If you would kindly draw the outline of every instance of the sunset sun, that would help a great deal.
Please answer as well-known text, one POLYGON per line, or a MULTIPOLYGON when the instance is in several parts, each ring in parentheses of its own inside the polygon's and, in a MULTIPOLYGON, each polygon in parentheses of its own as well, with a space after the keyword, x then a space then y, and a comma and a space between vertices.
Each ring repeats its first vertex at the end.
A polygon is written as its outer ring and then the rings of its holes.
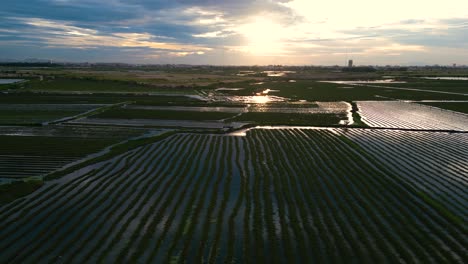
POLYGON ((239 28, 240 33, 245 37, 247 41, 246 46, 246 51, 257 55, 276 55, 283 52, 282 40, 285 36, 283 27, 274 21, 268 18, 260 17, 260 16, 254 18, 248 23, 244 25, 239 28))

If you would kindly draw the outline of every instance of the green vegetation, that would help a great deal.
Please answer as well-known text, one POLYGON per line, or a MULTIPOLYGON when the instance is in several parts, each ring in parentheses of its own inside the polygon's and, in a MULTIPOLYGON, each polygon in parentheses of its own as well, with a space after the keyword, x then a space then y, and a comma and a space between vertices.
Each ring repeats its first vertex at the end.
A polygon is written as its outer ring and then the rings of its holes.
POLYGON ((344 114, 328 114, 324 113, 316 114, 307 114, 285 113, 252 112, 248 112, 229 120, 230 121, 246 121, 253 122, 259 125, 283 125, 324 126, 338 126, 341 120, 347 120, 347 116, 344 114))
POLYGON ((169 131, 160 135, 130 140, 121 143, 114 146, 109 149, 109 152, 97 157, 75 165, 68 168, 64 170, 54 172, 45 176, 45 179, 48 180, 56 179, 73 172, 79 169, 111 158, 124 153, 133 149, 165 139, 175 134, 175 131, 169 131))
MULTIPOLYGON (((388 261, 403 262, 456 262, 467 254, 464 249, 463 200, 453 199, 447 204, 443 195, 446 188, 458 188, 450 173, 438 174, 436 178, 443 178, 445 185, 431 184, 431 177, 423 174, 406 174, 385 161, 401 155, 411 155, 412 163, 431 156, 432 151, 427 148, 425 156, 413 156, 405 151, 389 154, 379 153, 386 139, 373 138, 381 144, 369 149, 345 134, 369 137, 368 131, 357 129, 253 129, 244 137, 172 133, 153 138, 137 140, 120 145, 110 157, 97 159, 75 177, 69 177, 41 189, 34 197, 19 199, 2 207, 0 248, 3 253, 0 260, 24 262, 37 258, 49 260, 60 254, 65 262, 73 260, 81 262, 168 262, 177 257, 177 261, 220 263, 245 262, 250 259, 266 262, 345 262, 352 258, 359 262, 388 261), (459 210, 448 210, 447 205, 455 205, 459 210)), ((455 137, 449 148, 456 147, 463 137, 455 137)), ((458 158, 442 152, 456 164, 458 158)), ((402 138, 412 135, 408 131, 402 138)))
POLYGON ((111 144, 116 143, 116 139, 103 139, 81 138, 59 137, 24 136, 0 136, 0 155, 22 155, 41 156, 74 157, 78 157, 96 152, 111 144))
POLYGON ((77 115, 82 111, 67 111, 59 110, 55 111, 41 110, 0 110, 0 125, 40 125, 44 122, 56 120, 62 118, 77 115))
POLYGON ((105 94, 101 93, 93 94, 69 94, 47 93, 19 92, 14 93, 0 94, 0 104, 114 104, 129 101, 133 101, 139 104, 146 105, 175 105, 182 104, 182 105, 200 102, 199 100, 185 96, 163 96, 153 95, 123 94, 105 94))
MULTIPOLYGON (((237 95, 252 95, 267 89, 278 90, 278 92, 272 92, 271 95, 284 97, 293 100, 324 101, 342 101, 377 100, 399 99, 412 100, 461 100, 466 99, 466 96, 428 92, 394 89, 391 88, 392 85, 384 84, 371 84, 373 87, 362 85, 358 86, 346 84, 324 83, 324 82, 309 80, 296 80, 296 82, 288 82, 287 79, 282 78, 274 81, 267 81, 259 85, 255 85, 245 84, 244 89, 237 91, 222 91, 226 94, 237 95)), ((407 87, 406 84, 393 84, 393 87, 407 87)), ((466 86, 467 81, 460 81, 465 83, 460 85, 466 86)), ((457 86, 456 90, 464 88, 457 86)), ((240 86, 230 85, 234 87, 240 86)))
POLYGON ((136 82, 122 81, 100 80, 92 78, 58 78, 56 79, 50 79, 42 81, 31 81, 25 84, 25 90, 37 92, 56 92, 79 93, 93 92, 94 93, 114 93, 118 92, 131 93, 158 93, 193 94, 195 90, 190 88, 161 88, 148 85, 140 84, 136 82))
POLYGON ((155 110, 151 110, 129 109, 121 108, 110 110, 93 116, 90 118, 107 118, 130 119, 151 119, 174 120, 219 120, 228 118, 236 115, 232 113, 216 112, 195 112, 185 111, 155 110))
POLYGON ((25 179, 4 184, 0 184, 0 206, 6 204, 31 193, 38 189, 43 185, 43 181, 39 178, 27 178, 25 179))
POLYGON ((349 87, 349 85, 345 85, 306 80, 298 80, 292 83, 281 78, 280 80, 276 81, 265 82, 259 85, 246 85, 244 90, 234 91, 223 91, 224 93, 238 95, 252 95, 267 89, 278 90, 278 92, 272 92, 271 95, 284 97, 294 100, 323 101, 338 101, 361 100, 380 100, 376 95, 381 95, 381 91, 379 89, 368 87, 361 87, 343 88, 345 87, 349 87))
MULTIPOLYGON (((262 67, 158 66, 118 67, 107 65, 73 68, 56 65, 30 69, 17 65, 6 65, 8 74, 16 74, 32 80, 0 94, 0 124, 35 124, 70 116, 100 119, 226 120, 251 123, 249 127, 260 125, 284 125, 281 129, 250 129, 245 137, 224 135, 222 130, 158 130, 141 127, 127 127, 123 124, 95 125, 50 124, 46 126, 0 126, 0 173, 2 181, 17 180, 0 186, 0 263, 54 262, 101 263, 239 263, 248 262, 281 263, 342 263, 352 261, 360 263, 459 263, 467 259, 465 228, 466 191, 463 185, 467 159, 465 134, 364 128, 356 101, 403 99, 466 99, 464 95, 433 93, 428 90, 466 93, 466 81, 426 80, 406 77, 427 74, 423 71, 404 68, 387 69, 357 68, 350 71, 338 68, 290 67, 295 73, 285 77, 267 77, 262 67), (310 114, 268 112, 269 108, 331 107, 336 112, 340 104, 319 104, 320 101, 351 101, 354 126, 339 125, 348 118, 344 109, 341 114, 322 113, 310 114), (209 106, 244 107, 255 112, 237 113, 134 109, 126 104, 145 106, 209 106), (271 88, 269 95, 285 97, 285 102, 249 105, 231 102, 229 95, 250 96, 271 88), (380 79, 384 74, 407 80, 406 84, 347 85, 319 82, 323 80, 380 79), (246 89, 235 91, 214 91, 220 87, 246 89), (182 94, 206 96, 206 102, 182 94), (422 92, 394 89, 398 87, 427 90, 422 92), (254 75, 238 76, 239 71, 254 71, 254 75), (317 126, 297 129, 288 126, 317 126), (86 159, 80 159, 106 149, 86 159)), ((466 113, 466 103, 443 102, 426 104, 466 113)), ((461 120, 460 129, 464 129, 462 115, 454 115, 461 120)), ((379 115, 392 114, 377 110, 379 115)))
POLYGON ((354 123, 353 125, 355 126, 362 127, 368 127, 368 125, 362 121, 360 114, 358 113, 359 109, 355 101, 350 103, 352 106, 352 110, 351 110, 354 123))
POLYGON ((468 114, 468 102, 421 102, 420 104, 428 105, 431 106, 443 109, 451 110, 452 111, 464 113, 468 114))

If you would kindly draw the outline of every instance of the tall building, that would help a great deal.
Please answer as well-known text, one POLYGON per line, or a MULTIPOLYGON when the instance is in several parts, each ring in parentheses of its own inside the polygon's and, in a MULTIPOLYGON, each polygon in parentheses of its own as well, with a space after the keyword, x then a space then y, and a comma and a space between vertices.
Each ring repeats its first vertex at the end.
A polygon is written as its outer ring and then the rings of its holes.
POLYGON ((353 60, 349 60, 348 62, 348 66, 349 68, 353 67, 353 60))

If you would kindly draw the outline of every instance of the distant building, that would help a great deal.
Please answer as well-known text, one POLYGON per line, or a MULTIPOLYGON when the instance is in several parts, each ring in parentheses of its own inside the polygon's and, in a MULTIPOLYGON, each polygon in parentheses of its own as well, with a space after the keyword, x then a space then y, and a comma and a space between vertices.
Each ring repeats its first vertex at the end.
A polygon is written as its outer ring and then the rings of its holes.
POLYGON ((453 65, 453 68, 456 68, 457 66, 457 64, 455 62, 453 65))
POLYGON ((349 68, 353 67, 353 60, 349 60, 348 62, 348 66, 349 68))

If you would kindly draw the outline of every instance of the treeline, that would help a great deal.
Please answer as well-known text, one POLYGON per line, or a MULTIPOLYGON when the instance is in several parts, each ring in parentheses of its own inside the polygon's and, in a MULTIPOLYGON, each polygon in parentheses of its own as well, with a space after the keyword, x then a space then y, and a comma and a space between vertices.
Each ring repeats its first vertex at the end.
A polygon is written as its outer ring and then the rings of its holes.
POLYGON ((41 67, 61 67, 62 65, 54 63, 48 62, 39 62, 35 63, 21 62, 9 62, 7 63, 0 63, 0 67, 41 67))

